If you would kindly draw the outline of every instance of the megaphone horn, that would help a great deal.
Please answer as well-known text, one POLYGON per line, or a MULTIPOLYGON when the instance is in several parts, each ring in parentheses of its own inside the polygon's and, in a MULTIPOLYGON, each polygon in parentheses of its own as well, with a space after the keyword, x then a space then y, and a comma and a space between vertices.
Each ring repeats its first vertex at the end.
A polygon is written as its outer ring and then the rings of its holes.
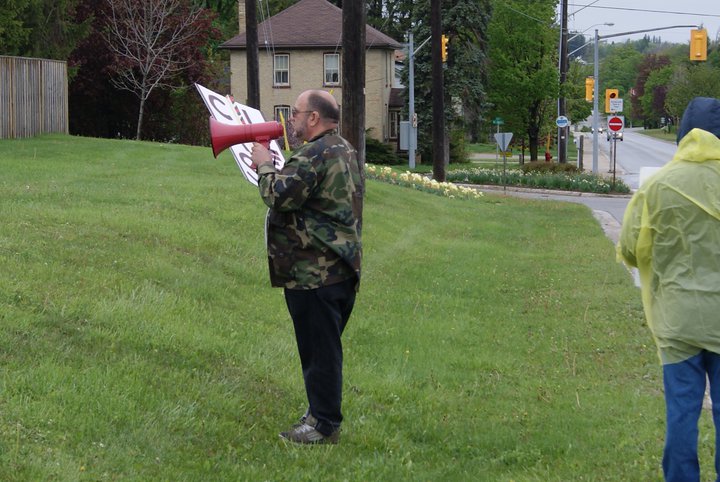
POLYGON ((216 158, 219 154, 232 145, 241 144, 251 142, 258 142, 269 148, 269 142, 283 136, 283 127, 280 123, 273 121, 253 124, 239 125, 233 125, 223 124, 210 116, 209 125, 213 153, 216 158))

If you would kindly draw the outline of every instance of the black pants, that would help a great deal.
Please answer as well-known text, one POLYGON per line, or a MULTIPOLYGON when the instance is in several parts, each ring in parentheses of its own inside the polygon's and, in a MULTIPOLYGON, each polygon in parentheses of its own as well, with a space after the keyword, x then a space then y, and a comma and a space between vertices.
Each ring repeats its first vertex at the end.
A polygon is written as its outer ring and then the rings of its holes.
POLYGON ((341 411, 342 389, 342 371, 343 357, 341 337, 354 306, 356 277, 343 282, 310 290, 298 290, 284 289, 286 303, 293 322, 310 412, 318 421, 316 429, 324 435, 329 435, 340 426, 343 417, 341 411))

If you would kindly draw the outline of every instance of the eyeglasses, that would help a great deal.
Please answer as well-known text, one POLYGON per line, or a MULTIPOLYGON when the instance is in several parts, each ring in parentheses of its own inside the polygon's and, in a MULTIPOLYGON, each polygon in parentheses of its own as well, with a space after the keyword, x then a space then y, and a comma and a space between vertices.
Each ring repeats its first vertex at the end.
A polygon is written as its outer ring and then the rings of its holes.
POLYGON ((310 113, 315 112, 311 110, 303 111, 298 111, 297 109, 293 108, 292 107, 291 113, 293 117, 295 117, 299 114, 304 113, 310 113))

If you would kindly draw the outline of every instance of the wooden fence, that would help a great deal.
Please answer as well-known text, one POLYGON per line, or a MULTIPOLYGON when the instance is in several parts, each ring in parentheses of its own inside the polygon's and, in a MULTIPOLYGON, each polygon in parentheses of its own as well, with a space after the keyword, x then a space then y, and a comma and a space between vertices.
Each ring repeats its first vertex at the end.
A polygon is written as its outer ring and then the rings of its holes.
POLYGON ((44 133, 68 133, 68 95, 67 64, 63 61, 17 57, 0 56, 0 139, 32 137, 44 133))

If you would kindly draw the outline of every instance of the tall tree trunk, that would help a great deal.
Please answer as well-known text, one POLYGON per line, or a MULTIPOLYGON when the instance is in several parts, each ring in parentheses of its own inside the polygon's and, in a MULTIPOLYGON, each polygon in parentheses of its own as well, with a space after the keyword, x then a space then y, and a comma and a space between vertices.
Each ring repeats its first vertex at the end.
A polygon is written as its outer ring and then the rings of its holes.
POLYGON ((141 140, 141 130, 143 121, 144 113, 144 107, 147 96, 147 92, 143 89, 141 93, 140 100, 138 118, 136 134, 136 140, 141 140))

